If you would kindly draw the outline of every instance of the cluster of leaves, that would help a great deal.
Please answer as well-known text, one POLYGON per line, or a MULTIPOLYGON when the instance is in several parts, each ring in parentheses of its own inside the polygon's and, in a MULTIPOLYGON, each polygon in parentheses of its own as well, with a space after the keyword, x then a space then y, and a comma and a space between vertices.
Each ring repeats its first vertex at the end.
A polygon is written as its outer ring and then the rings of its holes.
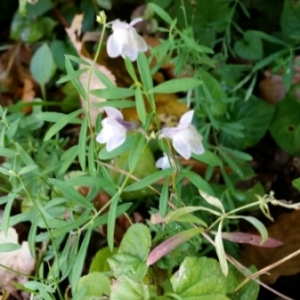
MULTIPOLYGON (((250 18, 251 5, 246 1, 221 0, 201 1, 166 0, 149 2, 143 14, 144 20, 164 23, 164 28, 156 28, 156 34, 161 37, 158 46, 152 48, 149 55, 139 54, 136 66, 125 58, 125 68, 133 84, 129 87, 117 87, 105 74, 94 68, 102 45, 100 41, 93 63, 77 56, 70 43, 53 35, 53 29, 59 26, 51 14, 56 5, 50 0, 40 0, 34 5, 21 6, 12 21, 11 38, 29 43, 43 42, 36 50, 30 64, 32 76, 41 88, 43 100, 37 99, 31 104, 34 112, 25 116, 20 109, 23 105, 18 104, 8 109, 0 108, 0 156, 5 158, 0 168, 1 191, 6 195, 0 198, 0 204, 5 204, 1 228, 6 233, 11 226, 24 222, 31 222, 28 238, 31 254, 35 257, 36 246, 41 243, 44 249, 37 257, 37 275, 25 285, 25 289, 46 299, 62 298, 61 284, 66 278, 71 288, 73 299, 105 298, 122 299, 199 299, 204 295, 209 299, 257 299, 258 285, 252 281, 240 287, 244 277, 250 276, 251 272, 244 268, 242 276, 231 264, 227 265, 222 236, 222 230, 238 227, 237 219, 244 218, 255 226, 262 235, 262 242, 268 238, 265 228, 257 219, 235 215, 241 209, 257 207, 262 203, 256 200, 255 194, 264 195, 265 191, 260 183, 246 191, 237 190, 236 184, 255 175, 249 163, 252 158, 245 150, 259 141, 269 129, 279 146, 290 154, 298 155, 300 151, 299 143, 300 111, 294 108, 300 104, 293 97, 293 64, 300 32, 298 18, 300 4, 285 0, 281 13, 279 31, 271 34, 256 28, 241 28, 240 18, 250 18), (153 122, 160 129, 156 99, 157 94, 183 94, 183 101, 195 109, 195 126, 202 137, 206 152, 202 155, 193 155, 193 163, 206 164, 203 177, 174 156, 169 142, 157 139, 152 133, 153 122), (111 152, 96 143, 95 134, 101 130, 101 113, 93 129, 89 112, 80 118, 85 109, 77 107, 70 113, 48 111, 47 90, 63 72, 68 73, 58 83, 72 82, 77 93, 70 89, 64 102, 70 103, 79 95, 84 99, 88 111, 106 106, 124 109, 135 108, 142 130, 128 136, 124 144, 111 152), (275 107, 254 95, 259 72, 267 67, 282 75, 286 98, 275 107), (118 248, 113 250, 116 218, 130 212, 140 204, 144 204, 154 217, 159 213, 165 224, 131 225, 118 248), (92 233, 107 224, 107 248, 100 250, 93 261, 88 275, 81 277, 92 233), (172 64, 175 78, 155 85, 152 77, 167 61, 172 64), (160 244, 164 240, 168 240, 166 256, 150 267, 149 259, 151 246, 160 244), (164 152, 176 161, 177 167, 159 171, 155 166, 155 156, 164 152), (95 76, 105 88, 90 91, 90 82, 84 87, 79 76, 85 73, 95 76), (219 261, 204 256, 214 248, 204 240, 203 231, 215 235, 214 243, 219 261), (64 127, 80 125, 78 141, 72 144, 64 127), (99 210, 93 200, 102 191, 111 199, 99 210), (16 199, 21 200, 21 212, 15 215, 11 212, 16 199), (91 95, 108 101, 90 106, 91 95), (88 187, 86 196, 81 192, 80 187, 88 187), (215 180, 217 170, 221 175, 221 179, 215 180), (210 199, 206 194, 217 196, 210 199)), ((110 1, 81 1, 81 6, 71 10, 67 2, 61 0, 58 7, 65 20, 71 19, 77 11, 85 11, 82 31, 93 29, 96 12, 99 7, 111 9, 110 1)), ((225 249, 235 255, 236 251, 229 247, 225 249)))

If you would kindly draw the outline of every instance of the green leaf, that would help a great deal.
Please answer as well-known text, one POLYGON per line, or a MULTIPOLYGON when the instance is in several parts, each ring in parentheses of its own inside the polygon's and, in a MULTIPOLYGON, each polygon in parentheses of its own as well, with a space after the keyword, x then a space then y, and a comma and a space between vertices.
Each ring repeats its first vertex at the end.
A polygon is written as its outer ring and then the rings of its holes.
POLYGON ((300 192, 300 178, 296 179, 292 181, 293 186, 299 190, 300 192))
POLYGON ((10 158, 15 156, 18 155, 18 152, 14 150, 6 148, 2 148, 1 146, 0 151, 0 156, 5 157, 6 157, 10 158))
POLYGON ((73 267, 70 280, 73 293, 74 295, 79 281, 79 279, 83 269, 84 264, 88 246, 89 245, 92 231, 92 227, 90 227, 85 234, 84 238, 81 245, 77 255, 76 260, 73 267))
POLYGON ((46 134, 44 138, 44 142, 48 140, 61 130, 64 127, 68 124, 72 122, 75 117, 81 113, 82 109, 79 109, 63 117, 50 127, 46 134))
POLYGON ((88 121, 88 117, 89 116, 85 115, 80 131, 78 143, 78 157, 79 161, 82 171, 85 171, 86 167, 86 152, 87 144, 86 146, 87 140, 87 135, 88 121))
POLYGON ((179 269, 170 279, 174 292, 179 296, 181 300, 194 300, 198 299, 213 300, 231 300, 226 295, 227 288, 226 287, 226 279, 221 270, 218 262, 214 259, 204 257, 200 258, 190 257, 186 257, 179 269))
POLYGON ((88 70, 90 69, 87 68, 81 68, 83 69, 79 69, 64 76, 59 79, 56 83, 59 84, 65 83, 65 82, 74 80, 75 79, 79 79, 77 78, 88 70))
POLYGON ((145 54, 144 53, 140 53, 137 60, 138 67, 144 89, 147 91, 153 88, 153 82, 151 73, 148 60, 145 54))
POLYGON ((121 276, 118 281, 117 279, 116 286, 112 291, 111 295, 110 300, 148 300, 150 299, 150 295, 148 286, 143 284, 137 283, 125 276, 121 276))
POLYGON ((110 290, 111 286, 109 278, 103 274, 98 272, 94 272, 80 278, 78 283, 77 290, 78 291, 79 291, 83 288, 87 287, 87 289, 83 298, 80 299, 84 300, 90 300, 93 298, 98 298, 102 296, 103 294, 106 295, 110 295, 110 290))
POLYGON ((262 42, 260 38, 256 33, 255 31, 247 30, 244 35, 244 39, 241 41, 236 41, 234 45, 234 50, 236 54, 240 57, 244 59, 253 61, 262 59, 263 57, 263 46, 262 42))
POLYGON ((212 195, 214 194, 212 189, 208 182, 207 182, 199 175, 193 172, 186 169, 184 169, 179 171, 180 178, 185 177, 194 185, 199 189, 203 191, 208 194, 212 195))
POLYGON ((130 97, 135 95, 135 90, 133 89, 123 88, 113 87, 115 88, 111 88, 101 89, 91 90, 91 94, 97 97, 106 99, 111 100, 121 99, 130 97))
POLYGON ((94 211, 95 209, 93 205, 81 194, 73 188, 69 186, 64 182, 57 179, 52 178, 50 179, 49 179, 52 184, 60 190, 63 194, 68 199, 75 201, 79 203, 85 207, 90 209, 94 211))
POLYGON ((138 86, 135 91, 135 95, 136 107, 139 118, 143 125, 145 125, 147 116, 147 113, 144 100, 142 93, 141 88, 138 86))
POLYGON ((162 18, 162 20, 163 20, 169 24, 172 24, 173 21, 169 14, 159 6, 153 3, 149 3, 148 5, 158 16, 162 18))
POLYGON ((293 99, 286 99, 279 102, 276 106, 276 112, 272 122, 270 126, 270 131, 272 136, 276 142, 283 150, 291 155, 299 155, 300 151, 300 142, 299 138, 300 128, 300 103, 293 99))
POLYGON ((299 1, 285 0, 283 6, 282 12, 280 20, 280 25, 283 32, 283 33, 289 37, 299 37, 300 35, 300 22, 299 24, 300 16, 300 5, 299 1))
POLYGON ((1 243, 0 246, 0 253, 5 252, 9 252, 21 249, 21 246, 19 244, 13 243, 1 243))
POLYGON ((132 62, 126 57, 125 57, 124 61, 126 69, 130 76, 134 82, 138 82, 138 81, 134 67, 132 62))
POLYGON ((129 169, 132 173, 134 171, 139 160, 144 147, 146 146, 146 139, 143 135, 139 134, 137 134, 134 142, 132 146, 132 150, 130 152, 129 156, 129 160, 128 165, 129 163, 129 169))
POLYGON ((118 279, 120 276, 125 275, 129 278, 137 282, 141 280, 146 275, 147 271, 146 259, 150 250, 151 242, 151 236, 148 227, 142 224, 132 224, 129 228, 125 234, 120 245, 119 249, 117 254, 116 254, 107 260, 114 274, 114 277, 118 279))
POLYGON ((225 213, 225 212, 222 202, 217 198, 205 193, 206 192, 204 192, 200 190, 199 191, 200 195, 204 198, 206 202, 213 206, 218 208, 224 215, 225 213))
POLYGON ((217 255, 219 260, 220 266, 224 275, 227 276, 228 274, 228 265, 227 263, 225 251, 223 243, 222 234, 222 222, 219 222, 218 229, 217 233, 215 237, 215 247, 217 255))
MULTIPOLYGON (((36 113, 36 117, 40 119, 45 121, 50 122, 56 123, 57 121, 58 120, 64 117, 69 116, 67 114, 55 112, 42 112, 37 114, 36 113)), ((75 119, 72 121, 70 121, 70 123, 75 124, 80 124, 82 123, 81 120, 75 119)))
POLYGON ((236 123, 244 127, 242 131, 244 135, 243 137, 238 137, 230 136, 222 131, 220 134, 220 142, 225 146, 235 149, 244 149, 253 145, 257 143, 263 136, 267 130, 272 119, 275 109, 271 104, 269 104, 265 101, 253 97, 249 97, 251 98, 246 102, 242 100, 235 102, 232 109, 230 113, 231 117, 229 124, 236 123))
POLYGON ((199 80, 194 78, 180 78, 178 79, 172 79, 164 82, 160 84, 149 90, 148 91, 149 95, 151 93, 171 93, 184 92, 193 89, 202 84, 202 81, 199 80))
POLYGON ((110 258, 117 253, 118 248, 114 248, 112 252, 110 250, 108 247, 104 247, 97 252, 92 261, 90 266, 89 273, 96 272, 109 272, 110 270, 110 268, 108 262, 108 258, 110 258))
POLYGON ((218 156, 214 153, 207 149, 206 148, 204 153, 200 155, 196 154, 193 154, 192 157, 213 167, 222 165, 222 162, 218 156))
POLYGON ((51 50, 48 45, 44 43, 37 49, 32 58, 30 64, 30 70, 35 81, 39 83, 41 85, 43 85, 48 82, 51 78, 52 77, 55 66, 51 50))
POLYGON ((161 179, 172 174, 173 172, 173 168, 169 168, 161 171, 159 171, 144 178, 126 187, 123 191, 129 192, 127 191, 133 191, 141 189, 150 185, 154 183, 159 181, 161 179))
POLYGON ((168 207, 169 193, 169 185, 170 179, 168 176, 165 180, 161 193, 159 201, 159 212, 161 217, 165 217, 165 216, 167 212, 168 207))
POLYGON ((23 175, 37 169, 37 165, 28 165, 24 167, 19 170, 18 175, 23 175))

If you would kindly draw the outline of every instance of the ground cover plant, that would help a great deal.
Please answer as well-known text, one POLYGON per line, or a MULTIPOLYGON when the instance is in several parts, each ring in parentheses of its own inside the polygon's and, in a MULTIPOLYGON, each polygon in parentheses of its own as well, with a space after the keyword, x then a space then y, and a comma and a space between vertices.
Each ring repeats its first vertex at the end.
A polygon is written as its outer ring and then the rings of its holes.
POLYGON ((0 4, 0 21, 6 29, 1 33, 0 80, 0 196, 1 214, 0 247, 0 286, 4 299, 173 299, 276 299, 296 299, 299 294, 291 289, 282 292, 273 284, 283 277, 299 273, 300 238, 298 233, 300 176, 300 105, 299 100, 300 64, 299 56, 300 20, 300 1, 274 1, 271 15, 269 1, 225 0, 196 1, 182 0, 148 1, 70 0, 20 1, 0 4))

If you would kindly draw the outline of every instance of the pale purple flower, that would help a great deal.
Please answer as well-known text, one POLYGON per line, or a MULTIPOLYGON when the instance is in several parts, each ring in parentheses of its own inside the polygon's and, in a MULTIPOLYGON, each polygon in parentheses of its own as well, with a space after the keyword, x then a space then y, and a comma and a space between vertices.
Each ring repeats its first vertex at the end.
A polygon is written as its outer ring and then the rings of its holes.
POLYGON ((108 152, 110 152, 124 143, 126 139, 126 135, 127 131, 135 128, 137 124, 136 123, 124 121, 122 113, 118 110, 112 107, 103 107, 107 115, 107 118, 103 119, 101 125, 102 123, 102 129, 96 138, 97 142, 102 143, 106 143, 106 148, 108 152))
POLYGON ((125 22, 121 22, 120 20, 116 20, 112 22, 113 34, 108 38, 107 43, 107 52, 110 57, 114 58, 121 55, 123 58, 128 57, 132 61, 136 60, 139 52, 145 52, 148 48, 146 43, 144 39, 138 34, 133 26, 142 20, 141 17, 130 22, 129 24, 125 22))
POLYGON ((202 142, 202 137, 197 131, 195 127, 191 124, 194 112, 194 109, 185 113, 181 118, 177 127, 167 127, 162 129, 162 135, 171 139, 172 139, 172 144, 174 148, 181 156, 187 160, 191 157, 192 153, 199 154, 199 155, 204 153, 204 148, 202 142))
POLYGON ((163 157, 159 158, 156 163, 156 167, 162 169, 166 169, 176 165, 172 158, 170 156, 170 159, 166 153, 163 153, 163 157), (171 161, 171 165, 170 163, 171 161))

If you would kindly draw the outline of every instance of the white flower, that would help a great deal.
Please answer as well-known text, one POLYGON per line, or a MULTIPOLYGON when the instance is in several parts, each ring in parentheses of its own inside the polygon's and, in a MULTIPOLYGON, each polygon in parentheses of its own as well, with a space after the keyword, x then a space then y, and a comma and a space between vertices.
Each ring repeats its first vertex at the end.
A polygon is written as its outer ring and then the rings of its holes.
POLYGON ((159 158, 156 163, 156 167, 162 169, 166 169, 172 167, 170 166, 175 166, 175 164, 174 160, 170 157, 170 159, 169 159, 167 154, 165 153, 163 153, 163 157, 159 158), (171 161, 171 165, 170 163, 171 161))
MULTIPOLYGON (((8 252, 0 252, 0 264, 15 271, 20 272, 24 274, 30 274, 34 269, 35 265, 35 261, 32 257, 30 253, 28 242, 23 242, 20 249, 8 252)), ((17 294, 17 289, 13 283, 18 283, 24 285, 27 281, 27 277, 18 274, 10 271, 4 268, 0 267, 0 287, 4 290, 12 294, 17 294)), ((7 237, 1 230, 0 233, 0 244, 11 243, 18 244, 18 234, 14 228, 9 228, 7 237)))
POLYGON ((197 131, 195 127, 191 124, 194 112, 194 109, 185 113, 181 118, 177 127, 172 128, 168 127, 162 129, 163 136, 167 137, 172 139, 172 144, 175 149, 183 158, 188 159, 191 157, 192 153, 199 154, 204 154, 204 148, 202 144, 202 137, 197 131))
POLYGON ((138 22, 143 20, 139 18, 130 22, 130 24, 116 20, 112 22, 113 34, 108 38, 107 43, 107 52, 110 57, 114 58, 120 55, 124 58, 127 57, 132 61, 136 60, 139 52, 143 52, 147 51, 147 45, 144 39, 138 34, 133 26, 138 22))
POLYGON ((126 139, 126 134, 128 130, 136 129, 137 123, 124 121, 122 113, 118 110, 112 107, 103 107, 107 115, 107 118, 103 119, 101 125, 102 123, 102 129, 96 138, 97 142, 102 143, 106 143, 106 148, 108 152, 110 152, 124 143, 126 139))

